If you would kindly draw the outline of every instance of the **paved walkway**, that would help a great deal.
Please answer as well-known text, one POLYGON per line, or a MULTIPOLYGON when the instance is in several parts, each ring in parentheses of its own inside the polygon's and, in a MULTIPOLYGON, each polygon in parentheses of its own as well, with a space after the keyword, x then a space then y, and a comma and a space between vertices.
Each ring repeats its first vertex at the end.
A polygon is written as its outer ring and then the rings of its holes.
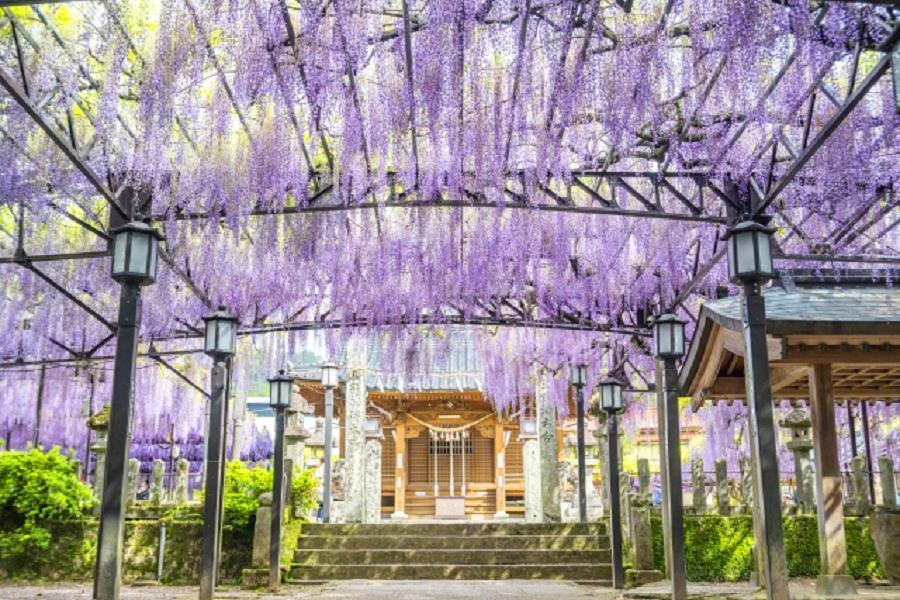
MULTIPOLYGON (((506 599, 549 600, 587 599, 614 600, 660 600, 668 597, 668 590, 665 583, 655 584, 622 593, 606 588, 582 586, 567 582, 510 580, 506 581, 380 581, 350 580, 310 586, 288 586, 278 595, 227 588, 222 588, 216 596, 218 600, 286 600, 290 599, 331 600, 502 600, 506 599)), ((90 585, 68 584, 47 584, 42 586, 22 585, 0 585, 0 600, 90 600, 91 589, 90 585)), ((755 600, 760 598, 758 591, 745 584, 689 584, 689 597, 699 599, 755 600)), ((122 600, 196 600, 197 587, 141 586, 128 586, 123 589, 122 600)), ((857 600, 900 600, 900 587, 884 586, 861 586, 857 600)), ((814 599, 814 582, 807 580, 794 580, 791 584, 793 600, 814 599)))

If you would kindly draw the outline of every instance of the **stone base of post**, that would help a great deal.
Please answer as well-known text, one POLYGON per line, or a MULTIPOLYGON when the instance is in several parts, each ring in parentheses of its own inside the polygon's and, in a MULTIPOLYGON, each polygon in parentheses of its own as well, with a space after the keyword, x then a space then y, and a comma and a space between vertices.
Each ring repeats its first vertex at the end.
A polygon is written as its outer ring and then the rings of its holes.
POLYGON ((645 570, 627 569, 625 572, 625 588, 633 588, 661 581, 665 579, 665 578, 662 572, 658 570, 645 570))
POLYGON ((507 512, 503 511, 495 512, 495 513, 493 517, 493 520, 508 520, 509 516, 507 512))
POLYGON ((856 585, 852 576, 841 574, 835 575, 818 575, 816 582, 816 595, 826 598, 853 596, 857 595, 856 585))
POLYGON ((396 521, 404 521, 408 519, 408 515, 404 512, 400 511, 395 511, 397 512, 392 513, 390 519, 396 521))

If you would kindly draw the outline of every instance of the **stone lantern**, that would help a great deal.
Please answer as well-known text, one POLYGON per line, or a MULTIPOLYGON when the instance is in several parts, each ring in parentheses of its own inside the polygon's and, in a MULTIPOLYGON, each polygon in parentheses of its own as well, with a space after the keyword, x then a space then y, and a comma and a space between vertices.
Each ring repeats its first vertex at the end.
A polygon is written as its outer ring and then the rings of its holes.
POLYGON ((811 428, 811 421, 807 413, 803 408, 796 407, 778 424, 791 432, 791 439, 786 445, 793 452, 794 460, 796 487, 796 498, 798 511, 802 513, 810 513, 815 511, 814 482, 814 477, 810 454, 813 447, 813 442, 810 434, 811 428))

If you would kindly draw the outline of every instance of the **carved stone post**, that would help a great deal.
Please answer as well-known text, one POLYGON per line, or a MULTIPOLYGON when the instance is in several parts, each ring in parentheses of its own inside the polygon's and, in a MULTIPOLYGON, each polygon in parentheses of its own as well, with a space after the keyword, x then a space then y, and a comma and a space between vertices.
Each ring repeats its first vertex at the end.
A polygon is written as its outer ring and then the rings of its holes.
POLYGON ((151 471, 150 493, 149 498, 151 502, 156 505, 160 504, 164 497, 164 477, 165 463, 160 459, 155 459, 152 464, 151 471))
POLYGON ((525 518, 525 522, 541 522, 543 518, 541 483, 540 441, 537 437, 524 438, 522 446, 523 458, 525 518))
POLYGON ((692 497, 693 503, 693 508, 697 515, 705 513, 706 507, 706 491, 705 486, 706 482, 703 461, 700 457, 692 461, 692 483, 693 493, 692 497))
POLYGON ((344 428, 343 433, 345 445, 345 478, 346 493, 343 503, 344 518, 346 523, 358 523, 364 521, 364 504, 365 492, 364 488, 366 461, 366 450, 365 429, 367 392, 365 378, 366 352, 365 338, 353 338, 349 346, 347 357, 348 363, 345 390, 344 428))
POLYGON ((177 473, 173 499, 176 504, 180 505, 186 503, 188 500, 189 468, 189 462, 185 459, 179 459, 177 463, 177 473))
POLYGON ((886 509, 893 510, 897 508, 896 493, 896 487, 894 477, 894 465, 892 460, 888 455, 883 455, 878 459, 882 496, 882 504, 886 509))
POLYGON ((861 456, 856 456, 851 459, 851 479, 852 487, 851 494, 850 513, 856 516, 865 516, 870 512, 871 508, 869 497, 869 476, 866 463, 865 458, 861 456))
POLYGON ((719 515, 727 516, 731 514, 730 499, 730 489, 727 473, 727 461, 723 459, 715 460, 716 490, 717 510, 719 515))
MULTIPOLYGON (((87 427, 95 432, 94 439, 90 446, 90 450, 95 453, 96 457, 94 473, 93 490, 95 498, 99 501, 103 496, 105 465, 105 457, 107 446, 107 438, 110 408, 107 406, 97 413, 88 418, 87 427)), ((95 505, 94 512, 95 516, 99 516, 100 512, 100 502, 95 505)))
POLYGON ((541 505, 543 512, 543 522, 559 522, 561 517, 560 510, 560 500, 559 471, 557 462, 557 417, 555 407, 550 404, 544 373, 540 373, 536 387, 536 404, 538 416, 539 448, 542 498, 541 505))
POLYGON ((126 497, 129 504, 137 499, 138 487, 138 481, 140 469, 140 461, 133 458, 128 460, 128 468, 126 478, 126 497))
POLYGON ((381 507, 382 493, 381 482, 382 460, 382 443, 380 438, 370 437, 365 441, 365 471, 364 494, 364 523, 375 523, 381 520, 381 507))

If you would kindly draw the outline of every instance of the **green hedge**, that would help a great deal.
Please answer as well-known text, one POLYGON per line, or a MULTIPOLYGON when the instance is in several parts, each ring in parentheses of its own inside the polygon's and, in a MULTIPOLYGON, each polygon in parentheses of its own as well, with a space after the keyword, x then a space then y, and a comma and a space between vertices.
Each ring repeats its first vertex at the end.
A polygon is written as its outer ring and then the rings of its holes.
MULTIPOLYGON (((752 518, 746 515, 729 517, 707 515, 698 517, 685 516, 685 557, 688 581, 746 581, 754 567, 752 551, 754 541, 752 518)), ((816 515, 787 516, 783 520, 785 547, 789 573, 793 577, 813 577, 819 574, 819 554, 816 515)), ((858 579, 885 579, 884 571, 879 561, 870 532, 868 518, 844 518, 848 556, 848 573, 858 579)), ((661 519, 652 518, 654 557, 657 569, 664 570, 664 557, 661 519)))

